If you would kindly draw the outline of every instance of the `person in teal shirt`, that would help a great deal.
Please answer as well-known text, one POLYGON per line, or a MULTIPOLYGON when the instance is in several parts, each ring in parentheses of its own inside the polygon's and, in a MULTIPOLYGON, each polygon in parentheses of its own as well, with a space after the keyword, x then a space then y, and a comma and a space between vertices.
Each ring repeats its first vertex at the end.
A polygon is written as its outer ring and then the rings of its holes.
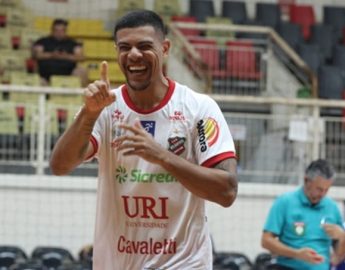
POLYGON ((274 269, 313 270, 329 270, 332 257, 337 255, 337 247, 335 247, 333 255, 331 251, 333 241, 342 238, 344 234, 342 218, 338 207, 335 201, 326 196, 329 189, 334 182, 335 172, 333 168, 326 160, 319 159, 310 163, 305 172, 304 185, 296 190, 279 196, 274 202, 267 217, 262 236, 262 246, 267 249, 273 254, 277 255, 277 263, 274 269))

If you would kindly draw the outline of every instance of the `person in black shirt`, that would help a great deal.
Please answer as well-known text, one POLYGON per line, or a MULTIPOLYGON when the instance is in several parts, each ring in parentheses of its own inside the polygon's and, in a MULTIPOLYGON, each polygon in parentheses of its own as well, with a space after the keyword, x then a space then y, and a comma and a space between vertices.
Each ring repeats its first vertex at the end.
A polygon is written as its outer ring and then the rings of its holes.
POLYGON ((87 85, 88 81, 85 69, 77 66, 77 62, 83 60, 83 52, 81 44, 80 44, 73 39, 67 36, 67 31, 68 21, 61 19, 54 19, 51 30, 51 35, 40 39, 35 42, 33 48, 33 55, 38 64, 38 71, 44 82, 44 84, 48 84, 51 75, 74 75, 80 77, 82 86, 87 85))

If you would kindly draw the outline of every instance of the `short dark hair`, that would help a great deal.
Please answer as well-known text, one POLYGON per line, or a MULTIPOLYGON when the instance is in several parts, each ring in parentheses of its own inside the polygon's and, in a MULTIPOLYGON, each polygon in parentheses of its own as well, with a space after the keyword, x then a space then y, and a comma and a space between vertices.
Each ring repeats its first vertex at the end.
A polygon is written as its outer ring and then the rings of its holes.
POLYGON ((60 18, 58 18, 54 20, 52 24, 52 28, 53 27, 57 25, 63 25, 67 27, 68 25, 68 21, 64 19, 60 18))
POLYGON ((306 177, 311 180, 313 180, 315 177, 320 176, 326 179, 334 179, 335 175, 335 170, 331 164, 327 161, 323 159, 318 159, 316 160, 311 162, 307 168, 305 172, 306 177))
POLYGON ((114 30, 114 39, 116 42, 116 35, 118 31, 124 28, 134 28, 148 25, 153 27, 155 30, 161 34, 163 38, 164 38, 166 34, 166 30, 163 21, 160 16, 156 13, 152 11, 148 10, 136 10, 128 13, 119 19, 116 23, 114 30))

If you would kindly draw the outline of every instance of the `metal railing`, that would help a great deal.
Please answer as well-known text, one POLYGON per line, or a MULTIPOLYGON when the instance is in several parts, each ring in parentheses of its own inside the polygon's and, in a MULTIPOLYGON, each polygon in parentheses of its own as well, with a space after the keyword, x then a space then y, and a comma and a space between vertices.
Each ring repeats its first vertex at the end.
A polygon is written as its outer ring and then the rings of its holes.
MULTIPOLYGON (((274 54, 279 60, 305 88, 309 88, 313 97, 317 97, 318 87, 317 79, 316 75, 291 47, 272 29, 268 27, 258 26, 195 23, 173 22, 169 25, 170 34, 173 39, 178 52, 186 62, 191 62, 192 70, 199 79, 203 80, 204 84, 204 90, 210 93, 217 93, 226 94, 225 89, 229 92, 235 89, 240 94, 244 95, 249 94, 245 85, 242 92, 241 84, 246 83, 256 83, 257 95, 260 95, 260 90, 265 89, 269 70, 268 63, 271 54, 274 54), (220 52, 220 65, 216 68, 211 64, 218 61, 211 58, 208 62, 198 48, 199 45, 192 44, 190 38, 196 38, 184 35, 181 29, 192 29, 201 31, 203 33, 213 32, 222 33, 225 38, 221 35, 215 36, 206 35, 202 36, 207 39, 215 39, 217 42, 217 47, 220 52), (248 56, 250 52, 254 52, 257 71, 255 76, 248 70, 240 77, 235 75, 241 72, 239 65, 231 65, 226 66, 226 62, 231 64, 231 56, 239 57, 248 56), (253 43, 251 48, 242 44, 238 47, 232 46, 223 46, 230 41, 251 41, 253 43), (217 92, 217 84, 224 84, 217 92), (220 68, 223 72, 218 72, 220 68), (216 75, 221 73, 221 77, 216 75)), ((248 65, 248 60, 242 60, 242 65, 248 65)), ((203 44, 204 48, 211 48, 214 46, 203 44)), ((236 91, 230 94, 237 94, 236 91)))
MULTIPOLYGON (((344 179, 345 173, 345 154, 344 147, 345 137, 344 132, 345 126, 343 117, 320 116, 325 109, 335 109, 341 113, 345 108, 345 101, 310 99, 295 99, 264 97, 217 95, 211 95, 220 104, 227 104, 230 108, 232 104, 246 104, 252 106, 259 104, 265 104, 271 106, 280 105, 288 108, 281 113, 262 114, 252 113, 224 113, 235 141, 239 160, 239 170, 243 181, 293 183, 303 172, 303 168, 310 160, 320 157, 328 158, 336 167, 339 177, 344 179)), ((81 89, 62 89, 0 85, 0 92, 9 91, 10 94, 14 92, 37 94, 37 103, 26 104, 5 100, 0 101, 0 162, 1 170, 7 171, 10 166, 23 166, 30 169, 23 172, 38 174, 49 174, 48 165, 49 157, 53 146, 57 138, 68 124, 73 120, 73 116, 82 104, 51 104, 45 96, 63 95, 72 97, 81 94, 81 89), (59 116, 59 110, 63 110, 70 114, 69 120, 60 121, 59 116), (26 111, 30 113, 21 119, 17 109, 23 105, 26 111), (12 111, 12 116, 5 112, 12 111)), ((88 164, 81 167, 96 170, 96 164, 88 164)))

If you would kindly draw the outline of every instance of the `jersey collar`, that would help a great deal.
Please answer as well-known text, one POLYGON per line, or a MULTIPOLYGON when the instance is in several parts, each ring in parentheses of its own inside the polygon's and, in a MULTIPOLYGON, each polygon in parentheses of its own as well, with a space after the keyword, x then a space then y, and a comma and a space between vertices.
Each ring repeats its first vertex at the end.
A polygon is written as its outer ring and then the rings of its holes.
POLYGON ((299 188, 297 192, 298 192, 298 196, 302 204, 311 208, 318 209, 322 208, 324 205, 324 198, 321 199, 319 203, 315 204, 316 205, 311 204, 309 200, 305 194, 303 186, 299 188))
POLYGON ((128 93, 127 85, 123 85, 122 89, 121 89, 124 100, 127 106, 133 110, 134 111, 141 114, 148 114, 157 111, 166 105, 169 101, 175 89, 175 82, 167 78, 168 82, 168 90, 165 96, 159 104, 151 109, 147 110, 142 110, 144 109, 137 108, 130 98, 129 94, 128 93))

